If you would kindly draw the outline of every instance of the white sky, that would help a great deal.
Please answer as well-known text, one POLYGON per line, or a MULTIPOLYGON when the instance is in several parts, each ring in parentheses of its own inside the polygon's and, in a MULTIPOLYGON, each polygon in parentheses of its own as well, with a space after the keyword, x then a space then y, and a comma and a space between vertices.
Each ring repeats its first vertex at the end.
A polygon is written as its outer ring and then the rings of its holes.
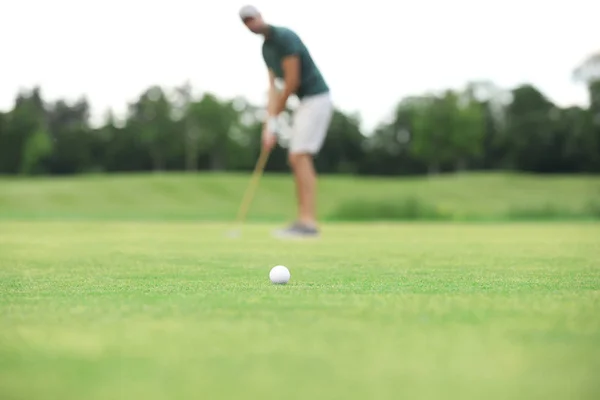
MULTIPOLYGON (((396 2, 392 0, 347 1, 317 0, 290 1, 259 0, 252 3, 261 9, 267 22, 293 28, 304 40, 331 87, 336 105, 346 111, 359 111, 368 130, 384 118, 402 97, 430 90, 459 87, 472 79, 489 79, 506 88, 525 82, 533 83, 559 105, 587 104, 587 90, 571 80, 572 70, 590 53, 600 49, 599 0, 452 0, 421 0, 417 2, 396 2)), ((87 97, 96 116, 101 116, 109 107, 119 113, 147 87, 156 84, 172 87, 189 79, 197 91, 207 90, 225 97, 241 95, 254 102, 264 101, 267 77, 260 50, 261 38, 247 31, 238 19, 237 12, 243 1, 219 0, 0 0, 2 4, 0 15, 0 110, 11 109, 17 89, 40 84, 46 99, 87 97)))

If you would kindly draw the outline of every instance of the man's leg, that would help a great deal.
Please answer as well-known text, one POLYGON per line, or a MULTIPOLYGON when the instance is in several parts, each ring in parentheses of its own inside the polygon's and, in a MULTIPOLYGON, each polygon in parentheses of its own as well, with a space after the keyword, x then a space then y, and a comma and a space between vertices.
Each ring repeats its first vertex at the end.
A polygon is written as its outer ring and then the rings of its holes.
POLYGON ((289 161, 295 180, 297 201, 298 213, 297 221, 301 224, 308 227, 316 228, 317 224, 316 211, 316 183, 317 179, 314 167, 312 154, 304 152, 305 153, 290 153, 289 157, 289 161))
POLYGON ((309 97, 303 100, 294 114, 292 134, 289 151, 289 163, 294 177, 296 190, 298 213, 297 222, 281 233, 295 235, 313 235, 318 233, 316 213, 316 197, 317 175, 314 167, 313 158, 321 149, 332 117, 333 107, 329 94, 309 97))

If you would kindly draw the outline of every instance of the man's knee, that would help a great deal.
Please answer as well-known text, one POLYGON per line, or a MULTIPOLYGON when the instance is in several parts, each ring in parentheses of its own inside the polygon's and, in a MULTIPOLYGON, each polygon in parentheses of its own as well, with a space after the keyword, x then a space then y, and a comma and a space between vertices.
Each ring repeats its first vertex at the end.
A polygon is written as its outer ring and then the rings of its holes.
POLYGON ((301 153, 289 153, 288 156, 288 162, 289 166, 293 169, 296 169, 300 161, 301 153))
POLYGON ((297 162, 297 158, 298 160, 297 154, 289 153, 288 154, 288 164, 293 170, 297 162))
POLYGON ((313 157, 310 153, 304 152, 290 152, 288 155, 288 163, 292 169, 296 169, 302 165, 304 160, 309 160, 313 157))

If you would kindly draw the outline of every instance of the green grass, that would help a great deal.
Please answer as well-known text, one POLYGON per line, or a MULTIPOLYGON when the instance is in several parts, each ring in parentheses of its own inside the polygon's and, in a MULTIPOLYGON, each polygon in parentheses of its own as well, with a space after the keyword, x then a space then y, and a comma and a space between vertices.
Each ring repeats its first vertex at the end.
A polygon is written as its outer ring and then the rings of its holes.
POLYGON ((159 174, 28 178, 0 178, 0 399, 230 399, 234 398, 279 399, 442 399, 596 399, 600 392, 600 229, 600 177, 475 174, 395 179, 322 177, 319 187, 319 215, 325 223, 322 240, 282 242, 269 238, 270 222, 287 220, 295 213, 293 184, 289 175, 264 176, 248 218, 264 223, 248 225, 243 237, 234 241, 224 236, 230 227, 220 222, 233 220, 250 176, 223 174, 159 174), (293 278, 288 286, 273 286, 268 280, 269 269, 279 263, 289 267, 293 278), (403 224, 350 224, 331 221, 379 221, 414 220, 403 224), (485 224, 470 224, 463 221, 489 221, 485 224))
MULTIPOLYGON (((600 397, 600 225, 591 223, 503 224, 335 224, 325 225, 323 239, 311 241, 276 241, 268 236, 270 225, 250 225, 239 240, 224 238, 228 226, 184 222, 34 221, 0 221, 0 399, 87 399, 329 399, 596 399, 600 397), (269 268, 280 263, 289 267, 293 276, 288 286, 273 286, 268 280, 269 268)), ((69 180, 77 189, 68 189, 60 182, 5 182, 4 205, 31 217, 48 201, 54 215, 122 215, 127 209, 120 201, 138 206, 132 212, 140 216, 175 210, 163 204, 179 204, 181 214, 202 215, 186 203, 207 190, 206 198, 217 199, 220 190, 225 200, 241 186, 220 184, 218 178, 179 177, 177 182, 158 177, 91 181, 69 180), (140 195, 115 188, 133 185, 158 202, 155 208, 140 195), (28 192, 43 199, 25 198, 19 206, 11 196, 28 192), (100 201, 117 193, 128 196, 108 205, 100 201), (72 201, 73 209, 63 208, 58 199, 72 201), (197 180, 198 189, 188 189, 197 180)), ((284 182, 272 179, 261 197, 260 215, 278 216, 285 208, 284 182), (269 215, 267 204, 280 207, 269 215), (279 193, 275 200, 265 193, 279 193)), ((441 194, 448 183, 442 179, 434 183, 408 182, 397 184, 403 190, 418 188, 441 194)), ((574 205, 577 197, 559 190, 553 198, 574 205)), ((216 215, 226 215, 231 204, 222 205, 216 215)), ((331 181, 331 186, 350 186, 348 182, 331 181)), ((499 207, 481 203, 479 210, 499 207)), ((565 187, 584 185, 565 180, 565 187)), ((474 202, 466 193, 463 201, 474 202)))
MULTIPOLYGON (((319 217, 325 221, 412 220, 448 220, 461 221, 484 220, 600 220, 600 177, 564 176, 541 176, 473 173, 426 178, 361 178, 326 176, 319 181, 319 217)), ((108 175, 26 179, 0 178, 0 219, 105 219, 138 221, 145 220, 183 220, 224 221, 233 219, 249 180, 249 175, 219 174, 143 174, 139 175, 108 175)), ((252 206, 249 221, 273 222, 292 217, 294 212, 294 189, 291 177, 286 175, 264 175, 252 206)))

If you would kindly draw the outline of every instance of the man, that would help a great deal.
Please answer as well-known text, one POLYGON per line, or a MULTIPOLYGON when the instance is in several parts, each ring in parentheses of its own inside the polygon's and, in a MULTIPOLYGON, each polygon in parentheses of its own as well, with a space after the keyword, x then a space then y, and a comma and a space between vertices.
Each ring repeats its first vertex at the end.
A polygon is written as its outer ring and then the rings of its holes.
POLYGON ((295 94, 301 102, 293 114, 288 160, 295 179, 298 211, 297 219, 290 227, 278 232, 286 236, 315 236, 319 233, 315 209, 316 187, 316 174, 312 158, 321 150, 333 113, 333 106, 328 86, 306 47, 297 34, 290 29, 265 23, 259 11, 253 6, 247 5, 240 9, 239 16, 250 31, 263 36, 262 55, 268 71, 269 81, 268 117, 262 131, 262 143, 264 148, 270 151, 276 143, 277 128, 276 123, 278 115, 285 110, 288 97, 295 94), (283 79, 284 87, 280 92, 276 88, 276 79, 283 79))

